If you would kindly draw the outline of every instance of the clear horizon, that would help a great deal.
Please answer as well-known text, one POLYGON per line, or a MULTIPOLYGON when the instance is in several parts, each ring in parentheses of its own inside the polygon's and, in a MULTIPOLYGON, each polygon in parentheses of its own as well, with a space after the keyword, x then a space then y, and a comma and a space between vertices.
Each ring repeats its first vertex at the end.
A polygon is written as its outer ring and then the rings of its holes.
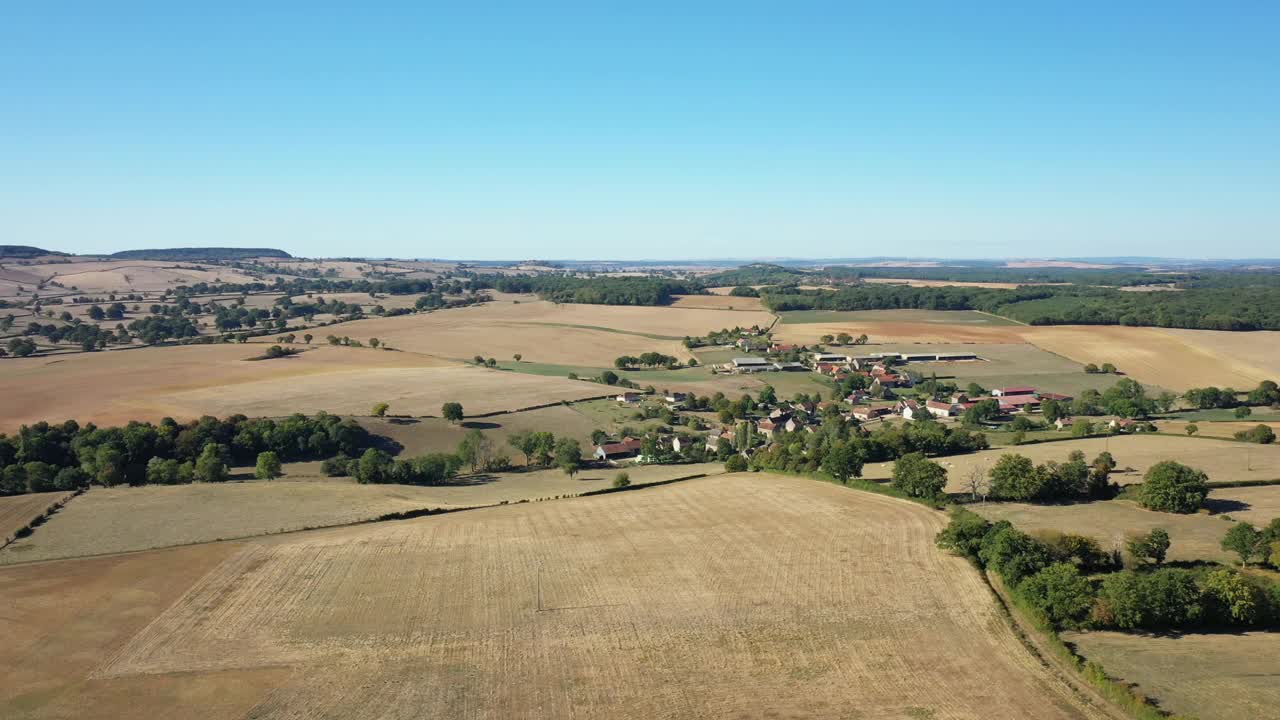
POLYGON ((1148 256, 1175 259, 1262 259, 1280 247, 1280 70, 1280 5, 1246 2, 1217 6, 1172 1, 1152 11, 1093 1, 1051 8, 921 2, 908 9, 817 3, 785 8, 761 3, 661 4, 618 10, 569 3, 470 9, 395 4, 345 11, 292 3, 195 8, 143 1, 124 8, 87 3, 11 8, 0 31, 0 242, 78 253, 184 246, 273 247, 301 256, 436 257, 474 260, 604 258, 608 261, 876 257, 968 259, 1148 256))

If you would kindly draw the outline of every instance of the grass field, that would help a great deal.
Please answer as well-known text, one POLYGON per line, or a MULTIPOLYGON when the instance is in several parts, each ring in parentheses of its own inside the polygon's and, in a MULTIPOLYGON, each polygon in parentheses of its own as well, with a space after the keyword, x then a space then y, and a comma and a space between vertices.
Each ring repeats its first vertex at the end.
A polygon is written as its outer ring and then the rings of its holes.
POLYGON ((1171 541, 1168 558, 1177 561, 1209 560, 1229 563, 1235 556, 1220 549, 1220 540, 1233 524, 1222 518, 1204 514, 1183 515, 1145 510, 1131 501, 1113 500, 1071 504, 1045 505, 1022 503, 991 503, 974 504, 967 507, 993 521, 1008 520, 1017 528, 1027 532, 1052 530, 1082 534, 1095 538, 1104 550, 1124 547, 1124 541, 1129 534, 1145 533, 1156 527, 1164 528, 1169 534, 1171 541))
POLYGON ((978 345, 950 344, 927 345, 889 344, 878 347, 876 352, 912 352, 975 353, 982 361, 939 362, 935 363, 910 363, 908 368, 926 377, 934 373, 940 378, 953 379, 961 389, 973 381, 988 389, 1007 386, 1031 386, 1040 390, 1076 396, 1085 389, 1102 390, 1113 385, 1120 379, 1116 375, 1084 374, 1081 364, 1026 343, 993 343, 978 345))
POLYGON ((1250 420, 1244 421, 1194 421, 1172 420, 1168 421, 1160 420, 1156 422, 1161 431, 1171 434, 1185 434, 1186 425, 1195 424, 1197 428, 1196 437, 1205 437, 1233 438, 1236 432, 1250 430, 1260 424, 1268 425, 1280 437, 1280 421, 1274 420, 1250 420))
MULTIPOLYGON (((1088 462, 1104 450, 1110 450, 1122 470, 1112 474, 1112 479, 1121 484, 1139 483, 1148 467, 1163 460, 1175 460, 1205 471, 1212 482, 1280 479, 1280 446, 1253 445, 1221 440, 1188 438, 1160 433, 1060 441, 989 450, 965 455, 945 457, 937 459, 948 471, 948 492, 962 492, 970 469, 976 466, 989 470, 1002 454, 1013 453, 1024 455, 1039 463, 1051 460, 1063 462, 1072 450, 1078 449, 1084 452, 1088 462)), ((870 479, 884 479, 891 476, 892 463, 875 463, 867 466, 863 473, 870 479)))
POLYGON ((511 454, 514 462, 520 460, 506 444, 507 435, 522 431, 551 431, 557 435, 576 438, 585 449, 589 445, 591 432, 598 427, 578 410, 580 406, 608 402, 603 400, 578 403, 569 406, 559 405, 527 411, 500 414, 455 424, 440 418, 388 418, 362 417, 357 420, 373 433, 390 438, 403 446, 402 456, 410 457, 430 452, 453 452, 466 434, 473 429, 480 429, 501 449, 511 454))
POLYGON ((1211 507, 1228 514, 1232 519, 1252 523, 1260 527, 1280 517, 1280 486, 1258 486, 1256 487, 1224 488, 1212 490, 1209 497, 1211 507))
POLYGON ((699 308, 725 310, 767 312, 760 299, 753 297, 744 297, 712 294, 710 295, 695 295, 675 296, 670 307, 679 308, 699 308))
POLYGON ((34 493, 12 496, 0 497, 0 544, 13 537, 15 532, 26 525, 33 519, 43 514, 49 507, 68 496, 70 492, 48 492, 46 493, 34 493))
POLYGON ((932 546, 944 517, 917 505, 804 479, 740 474, 581 500, 510 506, 401 522, 151 553, 0 569, 0 604, 21 632, 0 648, 0 714, 15 718, 71 717, 123 710, 140 717, 369 718, 655 717, 1098 718, 1028 652, 1004 622, 987 587, 969 564, 932 546), (107 593, 114 587, 143 595, 128 606, 107 593), (47 601, 71 588, 75 597, 50 612, 47 601))
POLYGON ((1163 710, 1202 720, 1274 720, 1280 717, 1280 685, 1275 681, 1276 669, 1280 667, 1280 645, 1274 633, 1251 632, 1227 634, 1134 635, 1114 632, 1064 633, 1064 639, 1075 645, 1079 653, 1102 664, 1108 671, 1136 684, 1139 692, 1157 699, 1163 710))
MULTIPOLYGON (((133 551, 261 535, 368 520, 385 514, 432 508, 456 508, 572 495, 609 487, 618 469, 585 469, 572 479, 557 468, 523 473, 497 473, 465 481, 472 483, 438 487, 395 485, 359 485, 349 479, 293 474, 283 480, 140 487, 96 488, 75 499, 28 538, 19 540, 0 552, 0 564, 133 551)), ((625 468, 633 484, 639 485, 697 474, 722 473, 723 464, 712 463, 625 468)))

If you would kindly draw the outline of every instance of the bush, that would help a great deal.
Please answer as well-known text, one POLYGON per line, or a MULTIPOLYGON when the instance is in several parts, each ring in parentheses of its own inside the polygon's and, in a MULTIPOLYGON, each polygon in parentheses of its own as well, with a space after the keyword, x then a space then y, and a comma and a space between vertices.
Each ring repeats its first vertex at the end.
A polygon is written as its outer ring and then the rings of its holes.
POLYGON ((746 460, 739 454, 734 454, 726 460, 725 465, 726 472, 745 472, 748 468, 746 460))
POLYGON ((321 465, 321 471, 325 476, 332 477, 343 477, 350 474, 350 467, 351 459, 345 455, 340 454, 334 457, 324 460, 321 465))
POLYGON ((950 524, 936 535, 935 541, 938 547, 976 560, 983 540, 992 527, 991 523, 977 514, 963 508, 957 508, 952 511, 950 524))
POLYGON ((1019 531, 1006 521, 1002 521, 993 525, 981 542, 978 556, 985 566, 995 571, 1011 586, 1017 585, 1023 578, 1038 572, 1052 563, 1052 558, 1048 548, 1028 535, 1019 531))
POLYGON ((624 472, 620 472, 615 475, 612 483, 612 487, 617 488, 624 488, 630 486, 631 482, 628 473, 624 472))
POLYGON ((258 479, 269 480, 277 478, 283 474, 281 464, 278 457, 274 452, 268 451, 264 451, 257 456, 255 471, 255 477, 258 479))
POLYGON ((1249 430, 1238 432, 1234 434, 1234 439, 1259 444, 1270 444, 1274 442, 1276 438, 1274 431, 1267 425, 1260 424, 1249 430))
POLYGON ((1150 467, 1144 477, 1144 481, 1138 492, 1139 503, 1145 508, 1166 512, 1185 514, 1193 513, 1200 509, 1208 493, 1207 476, 1203 472, 1174 461, 1164 461, 1150 467))

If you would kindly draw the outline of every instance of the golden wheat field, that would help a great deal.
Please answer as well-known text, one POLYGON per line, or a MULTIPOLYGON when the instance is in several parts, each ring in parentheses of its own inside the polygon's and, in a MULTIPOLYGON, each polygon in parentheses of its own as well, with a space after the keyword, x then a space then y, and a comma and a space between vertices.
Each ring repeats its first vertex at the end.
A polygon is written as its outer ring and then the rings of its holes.
POLYGON ((1077 698, 1014 636, 981 578, 966 561, 937 551, 932 540, 944 517, 914 504, 797 478, 736 474, 599 497, 508 506, 399 522, 173 550, 0 568, 0 603, 22 632, 0 648, 0 709, 13 718, 70 717, 126 707, 137 716, 202 718, 602 718, 635 717, 1104 718, 1077 698), (74 586, 67 603, 50 611, 45 598, 74 586), (137 599, 125 607, 110 589, 128 589, 137 599))
POLYGON ((1115 632, 1064 632, 1064 639, 1075 645, 1079 653, 1136 685, 1137 691, 1156 700, 1164 711, 1201 720, 1275 720, 1280 717, 1280 685, 1275 680, 1275 669, 1280 666, 1280 643, 1274 633, 1258 632, 1207 634, 1138 635, 1115 632))
POLYGON ((101 424, 124 424, 131 420, 191 419, 204 414, 223 415, 239 413, 268 416, 325 411, 343 414, 368 414, 373 402, 390 402, 394 413, 437 416, 444 401, 460 401, 468 413, 494 412, 608 394, 602 386, 560 378, 534 376, 464 366, 429 356, 412 353, 317 345, 296 356, 266 361, 246 361, 262 352, 263 346, 221 344, 156 348, 6 360, 0 380, 0 432, 11 432, 22 424, 70 419, 101 424))

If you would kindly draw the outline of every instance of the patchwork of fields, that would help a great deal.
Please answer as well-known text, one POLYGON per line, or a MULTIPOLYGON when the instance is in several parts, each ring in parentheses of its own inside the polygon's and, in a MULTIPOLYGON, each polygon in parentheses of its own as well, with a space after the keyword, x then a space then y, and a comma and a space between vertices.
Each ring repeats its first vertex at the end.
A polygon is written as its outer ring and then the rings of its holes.
POLYGON ((1027 651, 1002 618, 987 587, 968 563, 932 547, 943 516, 916 505, 795 478, 740 474, 575 501, 525 504, 401 522, 140 554, 0 568, 0 601, 21 631, 0 649, 0 707, 6 717, 41 718, 127 710, 140 716, 285 718, 736 717, 743 716, 1065 718, 1107 717, 1078 698, 1027 651), (77 587, 70 601, 50 611, 46 600, 66 587, 77 587), (127 586, 131 601, 111 596, 127 586))

